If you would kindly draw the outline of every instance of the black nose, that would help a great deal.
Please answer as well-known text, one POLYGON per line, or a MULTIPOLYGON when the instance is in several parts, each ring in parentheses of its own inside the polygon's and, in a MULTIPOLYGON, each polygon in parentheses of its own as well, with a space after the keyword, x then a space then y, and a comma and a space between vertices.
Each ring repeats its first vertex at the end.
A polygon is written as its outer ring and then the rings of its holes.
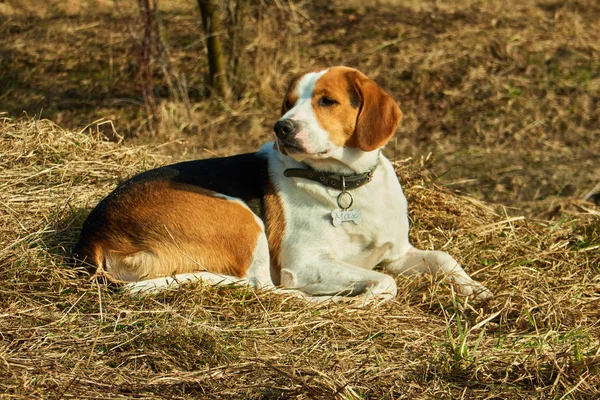
POLYGON ((283 119, 285 120, 280 120, 276 122, 274 126, 274 130, 278 138, 283 139, 290 136, 297 131, 298 125, 294 121, 287 119, 283 119))

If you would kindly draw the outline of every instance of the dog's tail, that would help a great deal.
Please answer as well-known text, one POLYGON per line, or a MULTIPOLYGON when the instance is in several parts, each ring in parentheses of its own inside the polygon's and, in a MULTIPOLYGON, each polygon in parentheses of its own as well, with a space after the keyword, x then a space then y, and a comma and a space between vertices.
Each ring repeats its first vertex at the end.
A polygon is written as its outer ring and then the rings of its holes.
POLYGON ((84 271, 91 275, 103 269, 104 261, 103 249, 98 245, 92 244, 80 239, 79 241, 73 250, 71 257, 72 263, 75 268, 79 270, 84 271))

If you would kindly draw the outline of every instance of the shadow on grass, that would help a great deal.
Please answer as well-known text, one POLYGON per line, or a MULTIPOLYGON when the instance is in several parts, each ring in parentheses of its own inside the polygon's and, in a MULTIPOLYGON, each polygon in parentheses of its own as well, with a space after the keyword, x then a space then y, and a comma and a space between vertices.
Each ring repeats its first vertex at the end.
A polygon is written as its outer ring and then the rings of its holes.
MULTIPOLYGON (((145 120, 145 107, 138 77, 136 31, 138 27, 137 15, 121 14, 116 10, 111 13, 88 14, 47 18, 28 16, 0 17, 0 35, 6 39, 0 44, 0 111, 5 111, 12 117, 40 115, 70 128, 75 128, 102 117, 120 121, 119 131, 127 132, 145 120)), ((167 19, 165 25, 176 38, 177 42, 190 43, 195 36, 195 32, 167 19)), ((163 73, 158 70, 153 78, 154 94, 157 99, 169 97, 169 86, 163 73)), ((197 101, 200 93, 196 88, 198 82, 191 78, 189 98, 197 101)), ((201 42, 189 49, 192 54, 199 54, 201 42)))
POLYGON ((86 279, 94 272, 92 267, 81 263, 73 258, 73 251, 78 241, 82 226, 91 209, 84 207, 72 207, 67 204, 63 209, 54 216, 49 226, 50 229, 46 229, 39 233, 38 239, 41 243, 42 247, 52 256, 58 258, 58 262, 60 266, 73 272, 76 277, 86 279))

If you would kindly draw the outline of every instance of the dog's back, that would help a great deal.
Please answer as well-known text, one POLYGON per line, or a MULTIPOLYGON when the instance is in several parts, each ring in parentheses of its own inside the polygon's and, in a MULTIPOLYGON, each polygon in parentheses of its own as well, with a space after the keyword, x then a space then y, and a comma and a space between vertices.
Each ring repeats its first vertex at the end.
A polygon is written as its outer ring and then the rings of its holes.
POLYGON ((74 251, 76 257, 93 270, 102 269, 111 280, 136 281, 202 270, 238 277, 243 277, 252 263, 259 235, 264 235, 261 219, 265 217, 264 197, 269 185, 267 159, 254 153, 230 157, 184 162, 144 172, 123 183, 96 206, 84 223, 79 241, 74 251))

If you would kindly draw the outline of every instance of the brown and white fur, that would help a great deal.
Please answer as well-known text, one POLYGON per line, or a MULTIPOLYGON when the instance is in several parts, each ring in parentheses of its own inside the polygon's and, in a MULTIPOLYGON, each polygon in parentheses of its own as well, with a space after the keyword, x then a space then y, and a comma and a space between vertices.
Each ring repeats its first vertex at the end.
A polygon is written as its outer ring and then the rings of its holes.
POLYGON ((313 298, 328 298, 339 295, 392 298, 398 293, 394 277, 374 270, 375 266, 391 274, 417 273, 446 274, 460 294, 484 298, 492 295, 484 286, 471 279, 456 261, 445 252, 419 250, 410 245, 407 202, 390 161, 382 154, 381 149, 394 134, 402 114, 396 102, 375 83, 357 70, 344 67, 333 67, 303 74, 292 81, 283 100, 281 119, 275 125, 275 143, 267 143, 256 153, 176 164, 142 173, 121 185, 94 209, 85 223, 75 252, 76 257, 115 280, 130 282, 131 291, 150 290, 192 280, 214 283, 246 283, 258 288, 278 287, 297 291, 313 298), (283 176, 288 168, 303 168, 346 176, 374 170, 371 182, 349 191, 362 217, 361 223, 345 222, 336 227, 331 222, 331 211, 338 208, 337 198, 341 191, 308 179, 283 176))

